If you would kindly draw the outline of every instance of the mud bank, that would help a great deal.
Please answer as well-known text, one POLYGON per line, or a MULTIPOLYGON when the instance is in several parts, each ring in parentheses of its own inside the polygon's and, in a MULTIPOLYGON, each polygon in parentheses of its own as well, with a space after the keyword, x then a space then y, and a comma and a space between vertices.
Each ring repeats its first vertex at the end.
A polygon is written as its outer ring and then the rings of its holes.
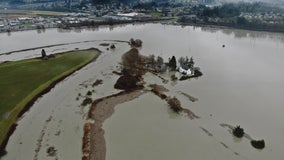
POLYGON ((104 121, 110 117, 114 112, 114 109, 116 105, 132 100, 136 98, 147 92, 141 89, 143 88, 138 88, 136 89, 127 91, 123 91, 112 95, 95 100, 92 105, 88 115, 88 118, 94 120, 94 123, 86 123, 84 127, 84 133, 82 150, 83 154, 82 160, 105 160, 106 152, 106 148, 104 135, 104 131, 102 127, 104 121))
POLYGON ((192 120, 195 119, 199 119, 200 117, 195 114, 195 113, 190 110, 186 108, 184 108, 180 105, 180 101, 177 98, 173 97, 173 98, 163 93, 168 91, 169 90, 160 85, 153 84, 153 85, 148 86, 152 88, 151 92, 152 92, 157 96, 161 98, 161 99, 166 101, 169 105, 170 107, 173 111, 178 113, 181 112, 185 113, 188 117, 188 118, 192 120), (170 100, 171 102, 174 98, 177 104, 171 105, 170 100))
MULTIPOLYGON (((17 125, 17 121, 20 117, 22 117, 25 112, 26 112, 31 108, 38 98, 42 97, 43 95, 47 93, 53 88, 60 82, 82 68, 96 60, 99 55, 100 55, 101 51, 100 50, 95 48, 87 49, 88 50, 94 50, 98 51, 98 56, 95 56, 94 58, 87 63, 82 66, 78 68, 72 72, 62 77, 51 83, 48 87, 43 90, 29 101, 20 112, 17 116, 17 119, 12 125, 9 130, 3 141, 0 145, 0 158, 6 154, 6 153, 5 149, 10 137, 14 132, 16 129, 17 125)), ((55 55, 67 53, 65 52, 61 53, 59 53, 55 55)))

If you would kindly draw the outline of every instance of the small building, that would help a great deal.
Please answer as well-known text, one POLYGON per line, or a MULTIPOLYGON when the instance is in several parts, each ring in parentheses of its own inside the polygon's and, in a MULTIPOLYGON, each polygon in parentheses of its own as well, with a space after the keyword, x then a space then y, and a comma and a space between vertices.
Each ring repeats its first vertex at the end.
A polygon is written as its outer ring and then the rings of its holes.
POLYGON ((0 28, 4 28, 5 25, 4 24, 3 22, 2 24, 0 20, 0 28))
POLYGON ((189 69, 185 69, 181 67, 179 67, 178 70, 179 72, 186 75, 190 75, 193 74, 193 73, 189 67, 189 69))

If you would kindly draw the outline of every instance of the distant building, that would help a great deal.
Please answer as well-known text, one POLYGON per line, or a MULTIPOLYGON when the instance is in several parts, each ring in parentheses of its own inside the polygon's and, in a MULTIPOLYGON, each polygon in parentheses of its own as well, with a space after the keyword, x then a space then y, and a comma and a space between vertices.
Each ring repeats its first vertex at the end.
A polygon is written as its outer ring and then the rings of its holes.
POLYGON ((4 28, 4 26, 5 26, 3 21, 0 21, 0 28, 4 28))
POLYGON ((181 67, 178 68, 180 69, 178 69, 180 73, 187 75, 191 75, 193 73, 190 68, 188 69, 187 70, 181 67))

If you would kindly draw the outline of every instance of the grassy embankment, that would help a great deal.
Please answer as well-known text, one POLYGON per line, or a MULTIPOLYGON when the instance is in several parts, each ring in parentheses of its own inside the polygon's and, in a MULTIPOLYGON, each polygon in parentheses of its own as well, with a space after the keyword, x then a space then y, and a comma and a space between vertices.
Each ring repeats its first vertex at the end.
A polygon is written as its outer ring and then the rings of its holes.
POLYGON ((80 51, 74 51, 64 54, 57 54, 55 58, 51 58, 48 60, 35 59, 25 60, 15 62, 11 62, 0 64, 0 144, 2 144, 8 132, 10 127, 17 121, 19 113, 36 97, 59 80, 68 75, 87 64, 93 60, 99 55, 99 51, 95 50, 84 50, 80 51))

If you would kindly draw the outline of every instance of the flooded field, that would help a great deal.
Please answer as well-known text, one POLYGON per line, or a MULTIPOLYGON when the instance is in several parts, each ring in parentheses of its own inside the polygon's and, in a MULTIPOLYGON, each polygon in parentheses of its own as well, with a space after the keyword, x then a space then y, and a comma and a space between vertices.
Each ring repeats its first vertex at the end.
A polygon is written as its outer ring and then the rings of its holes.
MULTIPOLYGON (((231 29, 221 29, 172 26, 158 24, 121 25, 113 28, 104 27, 100 28, 64 31, 55 29, 51 29, 41 33, 34 31, 15 32, 10 35, 0 33, 0 62, 23 59, 39 56, 41 47, 45 46, 47 53, 51 54, 74 49, 99 48, 104 52, 98 59, 62 82, 36 102, 32 108, 19 120, 17 129, 11 137, 7 147, 8 154, 2 159, 6 160, 31 159, 55 159, 46 155, 46 149, 51 146, 55 147, 57 159, 81 159, 81 150, 83 130, 83 125, 86 121, 86 114, 89 106, 85 107, 80 106, 83 98, 76 99, 79 93, 84 95, 90 90, 94 90, 92 100, 119 92, 112 87, 118 77, 111 72, 117 68, 121 55, 130 48, 125 42, 118 42, 113 40, 128 41, 131 37, 143 40, 143 46, 140 52, 145 55, 154 54, 162 57, 166 60, 171 56, 193 56, 196 66, 200 67, 204 75, 199 78, 175 83, 171 82, 163 85, 171 91, 167 94, 176 96, 180 99, 182 106, 191 110, 201 118, 192 120, 184 115, 177 115, 170 110, 166 103, 151 93, 147 93, 132 101, 120 104, 115 109, 115 113, 102 125, 105 131, 106 147, 106 160, 139 159, 202 159, 206 160, 217 159, 258 159, 265 160, 271 158, 278 160, 284 157, 282 150, 284 148, 283 103, 284 75, 282 70, 284 66, 284 34, 248 31, 231 29), (266 148, 262 150, 253 149, 248 138, 236 139, 223 124, 232 126, 241 125, 249 136, 255 139, 264 139, 266 143, 266 148), (99 45, 103 40, 117 44, 117 48, 113 51, 99 45), (93 88, 91 84, 98 79, 103 79, 103 84, 93 88), (180 92, 188 94, 198 99, 196 102, 192 102, 180 92), (36 48, 33 50, 19 51, 30 48, 36 48)), ((161 83, 160 79, 148 74, 144 78, 150 83, 161 83)))

